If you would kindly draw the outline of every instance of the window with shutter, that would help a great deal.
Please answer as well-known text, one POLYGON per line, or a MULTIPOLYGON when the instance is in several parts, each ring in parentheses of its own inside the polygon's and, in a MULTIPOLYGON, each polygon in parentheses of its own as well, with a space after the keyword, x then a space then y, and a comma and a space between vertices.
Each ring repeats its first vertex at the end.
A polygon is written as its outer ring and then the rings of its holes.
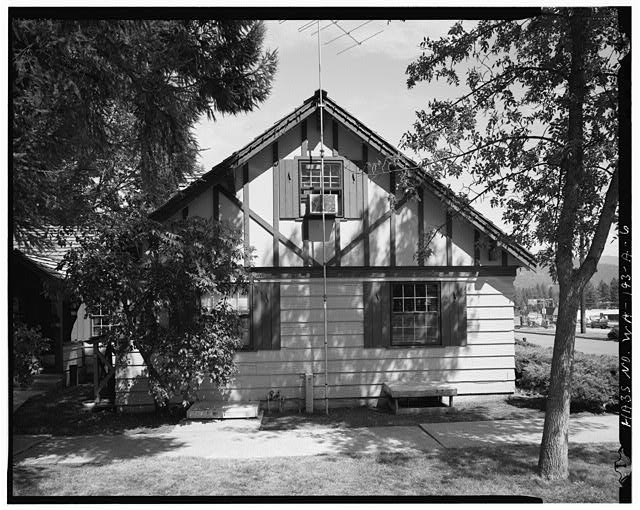
POLYGON ((439 283, 423 283, 409 282, 407 283, 392 283, 392 336, 391 345, 398 346, 427 345, 441 345, 440 322, 440 292, 439 283))
POLYGON ((363 283, 364 311, 365 347, 376 347, 447 346, 466 346, 467 337, 466 283, 453 281, 437 282, 367 282, 363 283))
MULTIPOLYGON (((297 158, 290 160, 282 160, 278 172, 279 194, 278 198, 279 204, 280 219, 300 219, 306 217, 311 210, 309 201, 313 198, 317 201, 322 192, 321 163, 319 158, 297 158)), ((336 216, 346 219, 361 219, 363 212, 363 173, 356 162, 334 157, 324 159, 324 195, 334 195, 338 198, 335 202, 337 207, 336 216)), ((326 199, 324 203, 330 204, 335 203, 326 199)))

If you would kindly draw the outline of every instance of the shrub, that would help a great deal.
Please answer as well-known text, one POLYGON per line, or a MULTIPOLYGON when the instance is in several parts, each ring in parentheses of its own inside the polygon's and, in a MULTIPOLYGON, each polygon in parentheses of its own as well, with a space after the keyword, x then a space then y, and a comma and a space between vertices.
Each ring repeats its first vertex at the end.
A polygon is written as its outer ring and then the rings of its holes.
POLYGON ((30 327, 20 321, 13 321, 13 379, 15 383, 22 387, 28 386, 33 380, 34 376, 41 367, 41 362, 40 357, 46 350, 49 344, 50 339, 43 337, 39 326, 35 327, 30 327))
MULTIPOLYGON (((618 362, 615 356, 592 355, 575 352, 573 365, 571 412, 587 411, 594 412, 617 411, 619 403, 618 394, 618 362)), ((551 367, 552 349, 536 346, 517 340, 515 365, 516 373, 516 385, 520 390, 530 393, 546 396, 548 392, 551 367)))

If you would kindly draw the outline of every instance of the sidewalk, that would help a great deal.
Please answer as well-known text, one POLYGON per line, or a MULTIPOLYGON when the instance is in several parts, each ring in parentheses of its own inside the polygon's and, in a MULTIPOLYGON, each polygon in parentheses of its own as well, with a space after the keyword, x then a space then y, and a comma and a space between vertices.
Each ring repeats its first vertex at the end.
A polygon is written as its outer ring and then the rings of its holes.
MULTIPOLYGON (((187 422, 161 432, 143 432, 114 435, 40 438, 33 445, 14 456, 14 462, 24 465, 101 463, 143 457, 195 457, 211 459, 285 457, 320 455, 353 455, 391 453, 413 454, 436 449, 519 443, 538 444, 541 438, 543 421, 540 417, 522 420, 502 420, 478 422, 462 422, 367 428, 342 428, 315 426, 279 431, 259 430, 260 420, 231 420, 216 422, 187 422)), ((570 443, 618 442, 618 415, 580 416, 570 421, 570 443)), ((13 441, 28 445, 30 436, 16 436, 13 441)))

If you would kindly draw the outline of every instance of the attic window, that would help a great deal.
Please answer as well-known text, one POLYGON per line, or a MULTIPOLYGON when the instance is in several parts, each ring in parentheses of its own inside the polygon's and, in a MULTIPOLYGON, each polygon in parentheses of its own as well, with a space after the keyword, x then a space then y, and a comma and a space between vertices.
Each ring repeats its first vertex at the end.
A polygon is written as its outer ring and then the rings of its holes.
MULTIPOLYGON (((299 160, 300 208, 300 215, 304 217, 309 209, 309 195, 322 193, 321 172, 321 166, 319 158, 311 160, 299 160)), ((324 193, 338 195, 338 212, 337 216, 343 216, 343 184, 342 180, 343 170, 343 161, 330 161, 324 160, 324 193)))

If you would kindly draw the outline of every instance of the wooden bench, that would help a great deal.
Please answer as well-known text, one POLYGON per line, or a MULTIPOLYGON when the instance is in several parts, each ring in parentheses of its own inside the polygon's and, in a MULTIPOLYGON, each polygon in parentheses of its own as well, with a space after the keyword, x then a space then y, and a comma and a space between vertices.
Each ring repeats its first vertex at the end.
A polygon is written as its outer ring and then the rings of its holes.
POLYGON ((449 396, 449 408, 453 408, 453 396, 457 395, 457 389, 453 387, 430 384, 408 383, 383 383, 383 394, 387 395, 389 400, 389 404, 395 415, 401 412, 398 401, 401 398, 412 398, 435 397, 439 397, 442 403, 442 397, 449 396))

